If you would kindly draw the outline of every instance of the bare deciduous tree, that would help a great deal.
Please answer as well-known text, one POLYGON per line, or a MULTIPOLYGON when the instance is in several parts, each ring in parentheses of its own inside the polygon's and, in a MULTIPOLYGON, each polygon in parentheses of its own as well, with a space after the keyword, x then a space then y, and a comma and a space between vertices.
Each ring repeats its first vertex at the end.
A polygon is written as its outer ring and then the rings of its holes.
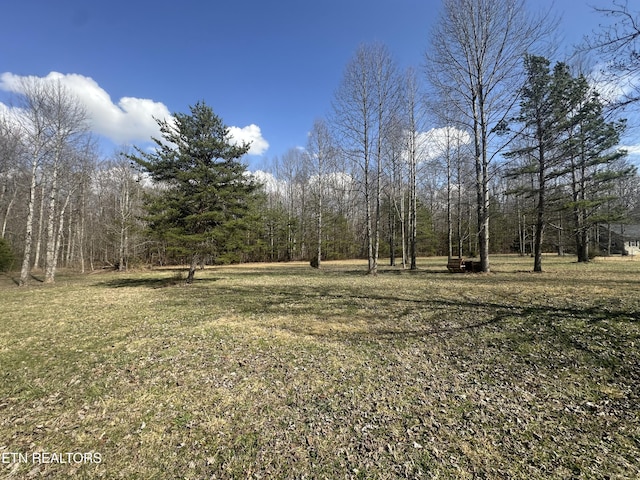
POLYGON ((22 86, 24 93, 18 108, 21 113, 14 115, 12 121, 18 130, 29 162, 28 193, 26 209, 27 211, 23 254, 19 285, 25 285, 30 277, 34 219, 36 195, 36 191, 41 173, 41 168, 49 142, 45 119, 47 109, 45 89, 39 83, 24 81, 22 86))
POLYGON ((640 10, 634 12, 629 9, 629 3, 625 0, 613 0, 612 6, 594 9, 613 21, 602 27, 601 31, 595 33, 592 37, 587 39, 587 49, 594 50, 600 54, 605 62, 607 67, 604 71, 605 78, 615 84, 618 95, 615 107, 623 107, 640 101, 640 10))
POLYGON ((74 157, 77 140, 84 138, 87 132, 86 115, 82 107, 59 82, 43 82, 38 79, 27 77, 21 80, 19 101, 14 111, 12 123, 18 130, 29 165, 28 183, 27 212, 23 258, 19 284, 24 286, 30 275, 33 244, 36 191, 40 182, 47 182, 48 205, 46 263, 45 282, 53 282, 58 258, 56 249, 60 247, 61 235, 60 229, 69 197, 60 204, 61 185, 64 179, 60 177, 74 157))
POLYGON ((524 0, 444 0, 441 16, 431 35, 431 48, 427 55, 427 76, 448 110, 463 121, 462 127, 473 132, 476 178, 479 245, 482 271, 489 272, 489 222, 491 162, 499 150, 494 141, 493 129, 505 118, 515 102, 515 92, 521 83, 521 72, 520 63, 522 56, 530 50, 543 34, 543 26, 553 28, 553 22, 545 24, 543 20, 533 21, 527 13, 524 0))
POLYGON ((316 120, 309 135, 307 149, 307 160, 309 164, 308 170, 310 174, 311 187, 311 195, 314 203, 316 230, 316 251, 312 256, 314 267, 320 268, 322 256, 323 222, 323 216, 324 200, 327 195, 329 176, 335 166, 335 160, 336 152, 333 140, 327 123, 323 120, 316 120))
POLYGON ((46 177, 49 184, 47 233, 47 241, 45 263, 45 284, 54 282, 58 259, 64 215, 74 188, 71 173, 74 169, 78 159, 78 152, 82 147, 81 142, 86 142, 88 133, 86 112, 81 104, 64 87, 61 83, 57 82, 46 85, 44 89, 46 108, 44 119, 49 135, 49 143, 46 167, 46 177), (63 180, 67 182, 64 193, 60 192, 63 180), (66 173, 66 178, 59 178, 66 173))
POLYGON ((7 225, 18 197, 19 185, 18 179, 20 175, 19 166, 22 162, 22 149, 20 139, 16 130, 7 119, 0 117, 0 204, 2 219, 2 225, 0 233, 0 238, 5 238, 7 231, 7 225))
POLYGON ((342 147, 357 167, 362 179, 362 191, 364 198, 366 238, 366 246, 368 261, 368 273, 377 274, 380 222, 381 180, 383 161, 382 157, 384 136, 388 123, 394 116, 398 103, 398 79, 395 65, 387 48, 380 44, 360 45, 346 68, 342 81, 335 95, 334 108, 336 126, 342 137, 342 147))
POLYGON ((287 214, 286 225, 286 260, 295 260, 305 257, 307 253, 305 212, 307 197, 308 172, 305 165, 304 152, 297 148, 290 148, 278 162, 275 169, 278 179, 283 181, 284 187, 284 202, 287 214))
POLYGON ((410 262, 410 270, 416 270, 417 268, 417 193, 417 170, 419 150, 419 131, 421 126, 420 117, 419 92, 417 78, 414 70, 409 70, 406 75, 404 94, 404 108, 407 119, 407 128, 406 141, 407 161, 409 168, 409 191, 408 200, 409 204, 408 227, 408 247, 410 262))

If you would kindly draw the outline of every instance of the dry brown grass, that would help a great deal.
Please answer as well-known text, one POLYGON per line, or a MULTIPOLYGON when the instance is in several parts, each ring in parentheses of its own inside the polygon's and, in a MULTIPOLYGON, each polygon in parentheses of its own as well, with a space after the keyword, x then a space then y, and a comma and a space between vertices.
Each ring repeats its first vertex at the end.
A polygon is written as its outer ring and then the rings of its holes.
POLYGON ((447 274, 444 259, 422 259, 418 273, 389 268, 376 277, 365 276, 363 262, 326 262, 320 272, 303 263, 229 266, 198 271, 195 284, 185 288, 172 271, 61 277, 57 285, 17 288, 6 278, 0 290, 4 314, 0 322, 0 453, 98 452, 101 463, 3 462, 0 475, 12 478, 161 478, 632 478, 640 476, 640 352, 640 262, 617 259, 577 265, 568 258, 546 257, 544 274, 530 273, 530 259, 495 257, 492 274, 447 274))

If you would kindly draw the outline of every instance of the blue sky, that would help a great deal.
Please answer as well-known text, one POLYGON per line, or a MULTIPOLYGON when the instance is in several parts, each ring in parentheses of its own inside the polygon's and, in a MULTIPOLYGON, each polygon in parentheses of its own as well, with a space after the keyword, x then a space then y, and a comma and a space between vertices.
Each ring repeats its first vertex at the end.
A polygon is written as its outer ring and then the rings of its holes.
MULTIPOLYGON (((330 111, 333 94, 341 79, 344 67, 360 43, 377 41, 387 45, 400 67, 421 67, 431 25, 437 17, 440 0, 324 0, 315 2, 300 0, 249 0, 233 2, 184 0, 176 1, 111 0, 107 2, 80 0, 23 0, 3 2, 0 40, 0 102, 8 102, 10 86, 21 76, 45 77, 54 71, 88 103, 100 131, 111 142, 105 142, 105 151, 120 143, 143 143, 152 127, 151 115, 188 111, 188 106, 204 99, 241 138, 254 139, 254 152, 249 158, 252 168, 260 168, 290 148, 305 145, 307 133, 316 118, 326 115, 330 111)), ((596 28, 603 19, 589 5, 607 5, 608 1, 556 0, 553 8, 562 19, 561 31, 566 49, 596 28)), ((551 7, 552 0, 529 0, 532 11, 551 7)))

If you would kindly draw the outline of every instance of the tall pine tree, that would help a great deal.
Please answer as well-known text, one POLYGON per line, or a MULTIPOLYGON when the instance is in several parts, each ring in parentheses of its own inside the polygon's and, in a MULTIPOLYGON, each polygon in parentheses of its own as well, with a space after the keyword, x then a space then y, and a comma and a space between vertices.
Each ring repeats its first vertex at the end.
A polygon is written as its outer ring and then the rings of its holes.
POLYGON ((546 58, 527 54, 524 60, 526 80, 521 92, 520 113, 514 120, 520 125, 516 141, 518 146, 505 154, 506 158, 517 158, 519 162, 518 166, 509 170, 506 176, 513 177, 530 177, 530 185, 525 187, 526 183, 515 193, 534 197, 536 220, 534 235, 534 271, 538 272, 542 271, 542 247, 548 212, 548 184, 556 176, 555 169, 558 161, 557 150, 559 131, 558 120, 554 112, 554 101, 555 83, 549 67, 550 63, 546 58))
POLYGON ((504 157, 519 159, 519 165, 506 174, 512 177, 528 177, 531 185, 522 187, 518 193, 533 196, 536 200, 536 217, 534 253, 534 271, 542 271, 542 250, 544 230, 551 207, 568 209, 573 214, 576 251, 579 263, 588 261, 589 231, 600 222, 605 223, 614 219, 612 211, 604 208, 612 199, 611 191, 615 181, 631 173, 630 169, 618 161, 627 154, 617 148, 625 121, 609 122, 604 118, 602 105, 597 92, 592 89, 584 76, 573 77, 566 63, 557 63, 551 73, 547 58, 527 55, 525 59, 526 81, 521 91, 520 113, 514 120, 519 127, 515 140, 517 147, 506 153, 504 157), (558 198, 558 192, 565 191, 568 197, 558 198), (549 197, 552 185, 556 194, 554 199, 549 197))
POLYGON ((137 155, 131 155, 130 159, 137 163, 159 187, 147 197, 148 221, 150 229, 160 238, 164 240, 173 253, 188 257, 190 265, 186 283, 192 283, 197 266, 205 256, 219 256, 231 249, 242 248, 234 241, 243 227, 259 185, 245 175, 246 167, 239 159, 249 150, 250 144, 235 145, 231 141, 229 130, 218 116, 203 101, 190 108, 191 114, 175 113, 172 122, 165 120, 157 120, 162 135, 162 139, 152 138, 157 147, 151 154, 137 148, 137 155))
POLYGON ((567 88, 564 105, 559 109, 563 115, 565 139, 561 147, 564 160, 564 173, 570 192, 571 198, 564 207, 572 211, 574 222, 574 235, 578 262, 589 262, 590 231, 600 223, 607 223, 609 215, 603 207, 615 197, 612 193, 612 187, 615 181, 631 174, 633 170, 618 161, 626 156, 627 152, 618 148, 621 135, 625 127, 626 121, 607 121, 604 115, 602 102, 597 91, 593 91, 584 75, 572 78, 566 69, 564 75, 567 88))

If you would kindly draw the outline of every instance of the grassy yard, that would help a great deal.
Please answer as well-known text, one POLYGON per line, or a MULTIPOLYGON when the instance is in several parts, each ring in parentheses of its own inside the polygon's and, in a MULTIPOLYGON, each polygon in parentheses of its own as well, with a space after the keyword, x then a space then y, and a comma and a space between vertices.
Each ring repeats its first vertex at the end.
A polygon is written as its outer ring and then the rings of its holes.
POLYGON ((9 277, 0 277, 0 478, 122 478, 126 479, 325 478, 507 478, 640 478, 640 261, 619 258, 578 265, 571 258, 545 257, 543 274, 531 273, 531 258, 493 257, 491 274, 447 274, 445 258, 421 259, 417 273, 388 267, 375 278, 366 276, 363 262, 327 262, 319 272, 303 264, 241 265, 200 270, 193 285, 185 287, 174 270, 60 276, 53 287, 37 283, 18 289, 9 277))

